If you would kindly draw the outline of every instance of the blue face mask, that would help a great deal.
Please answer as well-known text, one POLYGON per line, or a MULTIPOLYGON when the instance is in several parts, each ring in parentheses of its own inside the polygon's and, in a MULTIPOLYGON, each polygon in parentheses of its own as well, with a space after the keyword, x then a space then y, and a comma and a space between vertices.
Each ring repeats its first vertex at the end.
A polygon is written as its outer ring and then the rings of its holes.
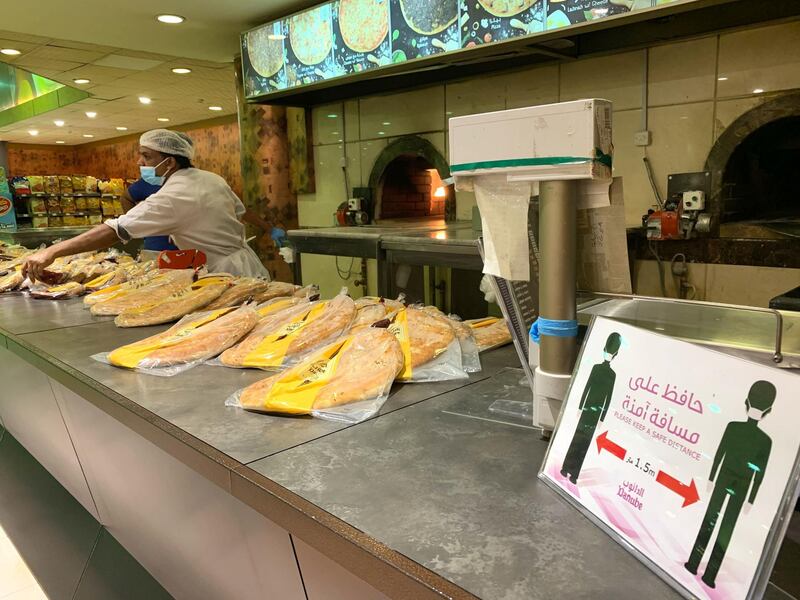
POLYGON ((156 169, 168 159, 164 159, 163 161, 154 167, 152 166, 140 166, 140 175, 143 180, 149 184, 157 186, 163 185, 164 181, 164 176, 160 176, 156 175, 156 169))

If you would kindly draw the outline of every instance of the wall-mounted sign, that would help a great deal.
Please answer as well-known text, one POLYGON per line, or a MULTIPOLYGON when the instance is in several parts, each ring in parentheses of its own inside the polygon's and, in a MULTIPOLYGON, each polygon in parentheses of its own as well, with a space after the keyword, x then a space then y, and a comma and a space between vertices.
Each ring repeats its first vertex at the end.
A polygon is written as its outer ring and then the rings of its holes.
POLYGON ((545 31, 579 24, 588 21, 671 3, 678 0, 332 0, 317 7, 241 34, 245 92, 248 99, 261 98, 273 93, 412 60, 423 60, 462 49, 528 36, 534 36, 545 31))
POLYGON ((389 0, 339 0, 333 14, 334 48, 337 63, 342 71, 348 74, 360 72, 389 64, 391 60, 390 21, 389 0))
POLYGON ((800 418, 800 378, 794 373, 753 363, 607 319, 596 318, 585 344, 540 476, 686 597, 715 599, 760 597, 763 593, 795 502, 800 466, 800 439, 795 432, 800 418))

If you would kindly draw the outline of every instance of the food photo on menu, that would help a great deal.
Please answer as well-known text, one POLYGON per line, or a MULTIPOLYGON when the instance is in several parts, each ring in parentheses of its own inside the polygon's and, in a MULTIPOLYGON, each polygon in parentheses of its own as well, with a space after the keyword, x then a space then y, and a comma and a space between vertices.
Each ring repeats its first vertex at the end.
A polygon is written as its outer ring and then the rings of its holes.
POLYGON ((652 7, 656 4, 655 0, 548 0, 547 28, 549 30, 564 27, 611 16, 622 14, 635 10, 639 10, 652 7))
POLYGON ((284 67, 285 58, 284 39, 282 23, 278 21, 248 32, 242 36, 242 53, 245 93, 248 96, 255 96, 274 91, 281 90, 287 88, 286 75, 284 67))
POLYGON ((392 62, 402 62, 439 53, 457 50, 460 46, 460 33, 458 21, 459 9, 459 0, 390 0, 392 30, 391 34, 392 54, 392 62))
POLYGON ((794 507, 799 445, 795 431, 800 409, 793 401, 797 387, 797 375, 599 317, 592 326, 559 419, 540 477, 626 546, 659 567, 661 576, 693 597, 715 600, 758 597, 759 574, 768 568, 778 549, 771 535, 794 507))
POLYGON ((544 30, 545 15, 544 0, 462 0, 460 9, 461 39, 463 47, 469 47, 537 33, 544 30))
POLYGON ((293 87, 310 84, 344 74, 334 57, 333 46, 333 3, 329 3, 293 16, 286 20, 283 28, 286 48, 286 70, 288 87, 293 87))
POLYGON ((345 74, 357 73, 391 63, 391 46, 389 32, 389 0, 340 0, 334 4, 333 15, 334 48, 336 63, 345 74))

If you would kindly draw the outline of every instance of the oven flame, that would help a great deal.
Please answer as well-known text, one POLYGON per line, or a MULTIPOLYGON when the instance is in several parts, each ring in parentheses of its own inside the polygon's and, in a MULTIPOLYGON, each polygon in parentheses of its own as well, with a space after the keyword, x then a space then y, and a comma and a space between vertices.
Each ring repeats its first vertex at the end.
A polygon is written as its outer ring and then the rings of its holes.
POLYGON ((444 186, 439 186, 435 191, 433 195, 433 196, 437 198, 441 198, 446 197, 446 191, 444 186))

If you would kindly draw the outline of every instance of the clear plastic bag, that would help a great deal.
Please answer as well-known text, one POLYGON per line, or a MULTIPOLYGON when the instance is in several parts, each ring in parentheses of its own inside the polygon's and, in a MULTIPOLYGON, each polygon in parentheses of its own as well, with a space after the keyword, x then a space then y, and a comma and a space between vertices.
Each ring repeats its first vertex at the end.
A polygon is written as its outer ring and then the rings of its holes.
POLYGON ((289 369, 236 392, 225 401, 226 406, 235 406, 251 411, 295 415, 312 415, 319 418, 355 424, 376 414, 388 397, 393 381, 402 368, 404 359, 399 343, 393 334, 382 328, 369 328, 354 334, 345 336, 317 351, 289 369))
POLYGON ((258 316, 251 304, 236 308, 228 308, 201 312, 186 316, 168 330, 140 341, 119 348, 111 352, 96 355, 91 358, 111 365, 153 375, 164 376, 171 376, 187 370, 226 350, 248 333, 257 324, 258 316))
POLYGON ((507 344, 511 343, 512 339, 510 331, 506 322, 504 319, 495 317, 486 317, 486 318, 470 320, 465 322, 473 329, 473 334, 477 345, 480 352, 482 352, 503 346, 507 344))
POLYGON ((354 301, 344 291, 331 301, 305 303, 274 314, 268 314, 259 324, 248 337, 235 347, 222 354, 219 361, 222 365, 238 368, 257 368, 271 370, 286 368, 297 363, 310 353, 336 339, 348 331, 356 312, 354 301))
POLYGON ((434 316, 445 321, 452 326, 460 345, 463 370, 467 373, 476 373, 482 370, 477 343, 474 338, 472 329, 466 324, 455 314, 446 315, 437 308, 432 306, 424 306, 422 309, 434 316))
POLYGON ((54 286, 34 285, 29 288, 29 292, 31 297, 39 299, 47 299, 56 300, 73 298, 84 294, 84 286, 79 283, 73 282, 68 283, 54 286))
POLYGON ((388 329, 397 337, 404 355, 404 368, 396 380, 403 382, 432 382, 463 379, 469 377, 462 366, 461 346, 454 329, 448 321, 419 307, 408 307, 396 312, 388 329))

